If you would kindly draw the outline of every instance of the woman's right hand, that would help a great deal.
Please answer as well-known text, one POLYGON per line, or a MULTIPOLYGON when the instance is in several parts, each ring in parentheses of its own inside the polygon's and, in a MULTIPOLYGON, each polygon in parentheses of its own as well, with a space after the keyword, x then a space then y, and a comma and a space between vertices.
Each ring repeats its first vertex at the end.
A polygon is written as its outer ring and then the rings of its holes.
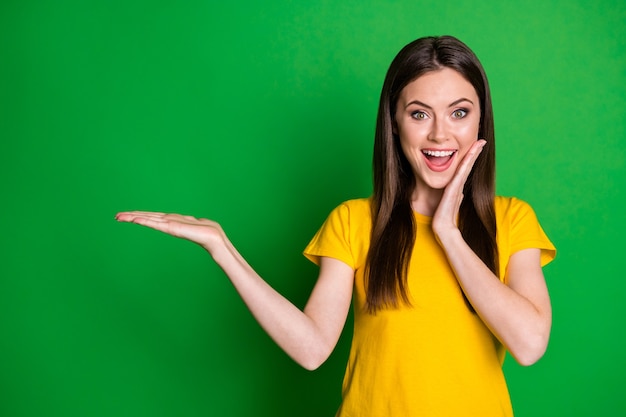
POLYGON ((304 312, 276 291, 258 275, 239 253, 229 240, 219 224, 210 220, 181 215, 152 212, 131 211, 118 213, 115 218, 119 221, 139 224, 198 244, 207 250, 229 278, 245 303, 264 330, 275 340, 277 344, 299 364, 307 369, 315 369, 326 360, 336 345, 347 317, 351 301, 354 273, 351 267, 336 259, 321 257, 320 262, 320 275, 307 304, 304 312))
POLYGON ((226 243, 226 237, 220 225, 216 221, 177 214, 170 214, 155 212, 133 211, 121 212, 116 215, 116 221, 123 222, 133 223, 152 228, 173 236, 191 241, 201 246, 213 255, 215 250, 222 244, 226 243))

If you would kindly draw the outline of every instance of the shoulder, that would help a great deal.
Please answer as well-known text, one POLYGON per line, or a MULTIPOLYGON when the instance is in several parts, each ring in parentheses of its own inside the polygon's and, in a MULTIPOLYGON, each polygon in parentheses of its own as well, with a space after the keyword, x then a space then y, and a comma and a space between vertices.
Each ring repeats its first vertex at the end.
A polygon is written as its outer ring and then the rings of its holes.
POLYGON ((530 205, 525 201, 515 197, 496 196, 494 200, 494 206, 496 217, 498 221, 504 221, 507 219, 511 220, 517 218, 529 216, 535 217, 534 211, 530 205))
POLYGON ((522 249, 531 248, 538 248, 542 250, 541 257, 541 262, 543 266, 553 259, 556 253, 556 249, 545 233, 532 207, 526 201, 513 197, 505 197, 497 196, 494 201, 494 207, 496 215, 496 221, 498 246, 502 253, 508 256, 522 249))
POLYGON ((337 216, 344 218, 348 218, 353 221, 359 221, 371 219, 371 198, 359 198, 345 201, 335 208, 331 214, 337 216))
POLYGON ((538 223, 537 217, 532 207, 525 201, 515 197, 509 197, 497 196, 494 201, 494 206, 498 231, 503 231, 507 229, 516 230, 520 229, 520 228, 535 227, 538 223))
POLYGON ((304 255, 317 264, 322 256, 338 259, 355 269, 362 263, 362 258, 371 227, 370 200, 364 198, 345 201, 334 208, 328 216, 326 220, 305 249, 304 255))
POLYGON ((371 198, 355 198, 357 199, 353 199, 347 200, 341 203, 340 206, 344 206, 356 209, 367 209, 369 210, 371 202, 371 198))
POLYGON ((496 212, 501 211, 505 212, 510 210, 531 209, 529 204, 523 200, 516 197, 510 196, 495 196, 494 203, 496 212))
POLYGON ((356 198, 358 199, 353 199, 345 201, 340 205, 345 206, 351 210, 357 212, 361 212, 365 211, 370 212, 371 210, 371 198, 356 198))

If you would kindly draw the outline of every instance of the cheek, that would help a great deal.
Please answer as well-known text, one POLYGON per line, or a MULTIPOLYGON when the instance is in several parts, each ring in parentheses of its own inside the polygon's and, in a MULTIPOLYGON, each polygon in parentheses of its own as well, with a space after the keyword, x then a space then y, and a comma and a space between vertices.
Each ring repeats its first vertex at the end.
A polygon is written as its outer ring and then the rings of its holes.
POLYGON ((429 131, 427 125, 409 124, 398 124, 397 131, 396 135, 398 136, 400 141, 403 145, 412 146, 416 146, 425 139, 428 135, 429 131))
POLYGON ((410 159, 409 156, 410 154, 411 156, 411 149, 412 149, 411 145, 401 138, 399 143, 400 145, 400 149, 403 155, 408 159, 410 159))
POLYGON ((479 139, 478 136, 479 129, 477 125, 472 124, 472 125, 463 126, 457 133, 458 138, 461 146, 465 148, 471 146, 472 143, 479 139))
POLYGON ((419 135, 414 131, 412 132, 402 131, 398 138, 401 150, 405 157, 406 157, 410 160, 415 154, 420 153, 421 155, 421 148, 423 145, 423 141, 419 139, 419 135))
POLYGON ((421 152, 420 147, 415 143, 415 141, 405 137, 403 139, 402 136, 399 140, 400 150, 405 159, 408 161, 411 166, 415 167, 415 165, 419 159, 421 152))
POLYGON ((478 127, 472 126, 466 126, 463 130, 458 132, 458 139, 460 148, 459 155, 461 158, 465 156, 472 145, 472 144, 478 140, 478 127))
POLYGON ((463 126, 459 129, 458 133, 460 137, 466 140, 474 139, 474 140, 478 139, 478 135, 479 127, 477 123, 472 123, 463 126))

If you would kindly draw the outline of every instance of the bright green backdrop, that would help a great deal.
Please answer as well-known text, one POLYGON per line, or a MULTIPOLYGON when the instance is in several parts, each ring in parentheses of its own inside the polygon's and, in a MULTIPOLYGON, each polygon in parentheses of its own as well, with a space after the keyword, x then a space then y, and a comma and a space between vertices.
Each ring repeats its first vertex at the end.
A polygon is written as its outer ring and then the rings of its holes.
POLYGON ((467 42, 482 59, 492 82, 498 138, 498 192, 529 200, 559 251, 557 260, 545 269, 554 303, 553 339, 545 357, 532 368, 522 368, 509 359, 505 365, 517 417, 615 416, 624 413, 625 353, 624 215, 626 70, 626 2, 545 0, 532 2, 298 1, 243 2, 114 0, 70 1, 3 0, 0 8, 0 172, 2 176, 0 228, 0 415, 9 417, 148 416, 331 416, 337 407, 350 333, 346 331, 338 348, 324 367, 312 373, 300 369, 258 328, 224 276, 203 251, 194 245, 112 220, 117 211, 133 209, 175 211, 218 219, 243 253, 269 282, 300 306, 316 280, 316 269, 299 254, 332 207, 345 199, 369 195, 371 150, 376 107, 384 72, 399 47, 422 35, 453 34, 467 42))

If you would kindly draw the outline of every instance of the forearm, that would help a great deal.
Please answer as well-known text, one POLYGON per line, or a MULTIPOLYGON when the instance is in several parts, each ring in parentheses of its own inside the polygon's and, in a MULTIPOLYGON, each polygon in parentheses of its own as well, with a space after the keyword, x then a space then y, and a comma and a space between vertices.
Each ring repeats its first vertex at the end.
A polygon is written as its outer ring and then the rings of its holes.
POLYGON ((212 255, 217 264, 221 267, 252 314, 261 326, 278 345, 296 362, 307 369, 313 369, 320 365, 327 357, 333 348, 326 345, 314 320, 275 290, 257 274, 226 237, 223 247, 219 250, 213 250, 212 255))
POLYGON ((323 258, 321 262, 320 275, 312 295, 307 303, 306 314, 269 286, 248 264, 231 243, 219 224, 211 220, 182 215, 153 212, 132 211, 118 213, 115 218, 121 222, 128 222, 143 225, 176 237, 188 240, 200 245, 210 254, 230 279, 243 300, 262 327, 283 350, 302 366, 308 369, 313 369, 321 364, 328 356, 334 347, 345 322, 350 303, 353 275, 352 269, 339 261, 323 258))
POLYGON ((545 308, 545 303, 535 304, 526 297, 500 281, 467 244, 457 229, 439 235, 439 240, 457 277, 459 284, 478 315, 521 365, 530 365, 541 357, 545 351, 549 337, 551 322, 551 313, 549 308, 545 308))

